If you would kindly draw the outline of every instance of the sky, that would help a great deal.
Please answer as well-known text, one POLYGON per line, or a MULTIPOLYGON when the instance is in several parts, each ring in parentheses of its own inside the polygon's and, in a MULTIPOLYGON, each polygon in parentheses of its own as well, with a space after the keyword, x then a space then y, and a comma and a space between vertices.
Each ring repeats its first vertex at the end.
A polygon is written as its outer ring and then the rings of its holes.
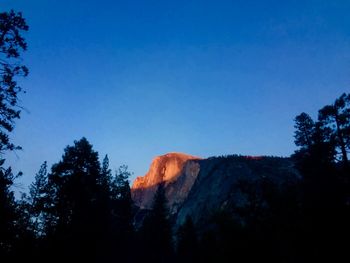
POLYGON ((296 149, 293 142, 294 117, 304 111, 316 118, 319 109, 350 89, 350 1, 217 1, 204 1, 178 0, 174 1, 132 0, 119 1, 93 0, 0 0, 0 11, 16 10, 22 12, 30 28, 24 35, 28 43, 28 51, 22 56, 31 73, 19 82, 26 91, 21 97, 21 105, 25 108, 11 138, 24 149, 7 155, 7 163, 24 174, 17 186, 24 189, 33 179, 41 164, 46 160, 50 166, 60 160, 66 146, 85 136, 99 153, 101 158, 108 153, 112 170, 123 164, 127 164, 134 177, 146 174, 153 157, 170 152, 182 152, 202 157, 231 154, 289 156, 296 149))

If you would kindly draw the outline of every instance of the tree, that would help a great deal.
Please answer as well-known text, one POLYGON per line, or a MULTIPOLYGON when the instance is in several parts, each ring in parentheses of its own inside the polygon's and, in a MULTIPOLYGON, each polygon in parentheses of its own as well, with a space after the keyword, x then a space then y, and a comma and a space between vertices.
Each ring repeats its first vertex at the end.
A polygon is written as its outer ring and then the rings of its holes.
MULTIPOLYGON (((121 260, 129 260, 131 253, 131 239, 133 235, 132 216, 132 203, 128 179, 130 175, 126 166, 122 166, 113 178, 108 159, 105 155, 101 168, 97 153, 85 137, 77 141, 75 141, 73 146, 67 146, 60 162, 53 165, 49 174, 46 188, 45 221, 48 225, 42 246, 50 245, 46 255, 57 254, 62 261, 71 258, 81 261, 94 262, 106 262, 115 258, 116 252, 121 260)), ((38 196, 37 192, 45 182, 46 167, 44 165, 37 175, 36 181, 32 186, 33 196, 38 196)))
POLYGON ((59 250, 60 254, 78 259, 83 259, 90 260, 95 258, 96 247, 95 243, 98 239, 100 235, 99 206, 101 205, 99 193, 100 169, 100 164, 98 158, 98 153, 93 150, 92 146, 85 137, 75 142, 73 146, 67 146, 61 161, 52 166, 51 172, 48 176, 52 202, 52 208, 51 213, 55 223, 53 236, 54 240, 53 245, 54 249, 59 250))
POLYGON ((7 150, 21 149, 10 142, 9 134, 14 128, 14 121, 20 118, 20 108, 18 102, 18 95, 23 89, 16 83, 16 76, 28 76, 28 70, 26 66, 22 65, 20 57, 21 53, 27 49, 27 45, 25 40, 22 35, 22 32, 28 30, 28 26, 25 21, 20 12, 17 13, 12 10, 9 12, 0 13, 0 154, 7 150))
POLYGON ((113 184, 114 190, 114 195, 116 199, 121 200, 125 200, 130 201, 131 199, 130 187, 129 183, 129 179, 131 175, 131 174, 128 170, 128 166, 124 165, 123 165, 118 168, 115 177, 113 184))
POLYGON ((41 237, 45 235, 46 231, 47 224, 46 220, 47 220, 45 212, 47 212, 47 205, 49 204, 48 195, 48 181, 47 162, 45 161, 41 166, 38 172, 35 177, 34 182, 30 185, 29 190, 29 211, 32 223, 34 233, 37 237, 41 237))
POLYGON ((301 188, 302 192, 301 207, 301 219, 302 225, 301 229, 303 256, 306 261, 321 261, 328 257, 332 261, 337 261, 334 257, 342 255, 345 251, 340 236, 346 237, 350 231, 347 222, 350 216, 348 202, 349 198, 348 187, 348 173, 338 164, 339 160, 339 155, 344 168, 348 168, 348 162, 347 153, 348 149, 350 118, 350 99, 349 95, 343 94, 332 104, 326 106, 319 110, 318 121, 312 125, 311 118, 297 118, 300 116, 308 116, 304 114, 299 115, 296 119, 296 145, 300 147, 296 152, 293 157, 296 162, 297 166, 303 177, 301 188), (309 138, 312 140, 307 140, 303 138, 309 138))
POLYGON ((315 124, 311 117, 306 113, 303 112, 295 118, 295 124, 294 126, 296 130, 295 131, 295 136, 294 134, 295 140, 295 144, 298 146, 304 147, 308 147, 312 145, 313 141, 313 137, 315 126, 315 124))
POLYGON ((160 184, 155 195, 150 213, 145 219, 141 230, 142 238, 142 243, 146 244, 144 248, 149 261, 158 262, 169 262, 172 256, 173 251, 172 246, 172 234, 171 227, 169 219, 169 214, 167 206, 167 199, 166 201, 164 186, 160 184))
POLYGON ((28 70, 21 62, 20 56, 22 51, 26 51, 27 45, 24 39, 21 35, 23 31, 27 31, 28 27, 21 13, 17 13, 12 10, 9 12, 4 12, 0 13, 0 253, 4 258, 14 251, 14 241, 19 238, 18 225, 19 220, 18 207, 14 197, 14 193, 11 189, 15 179, 22 174, 13 175, 11 168, 4 168, 5 161, 2 157, 5 151, 10 150, 20 149, 20 147, 16 146, 10 141, 9 134, 14 128, 15 120, 20 118, 20 112, 18 102, 18 95, 22 90, 16 81, 16 77, 21 76, 27 76, 28 70))
POLYGON ((112 183, 112 205, 111 209, 112 215, 112 225, 111 232, 114 237, 111 239, 114 243, 113 252, 118 251, 118 257, 121 261, 130 262, 134 262, 134 256, 133 252, 134 240, 133 215, 133 202, 131 196, 131 192, 129 182, 129 178, 131 175, 126 165, 121 165, 118 169, 115 174, 114 179, 112 183))
POLYGON ((112 172, 110 168, 109 167, 109 159, 107 155, 106 154, 103 160, 101 170, 101 174, 99 178, 98 184, 100 185, 101 189, 104 193, 108 194, 108 197, 110 197, 112 193, 111 194, 112 188, 111 190, 112 182, 112 172))
POLYGON ((301 147, 294 153, 294 159, 298 165, 300 169, 304 170, 304 174, 310 174, 310 169, 314 169, 316 167, 320 167, 321 163, 323 167, 331 165, 335 160, 335 144, 330 134, 333 133, 329 127, 324 127, 323 123, 319 121, 315 122, 308 114, 303 112, 294 119, 295 123, 294 127, 295 127, 294 137, 296 146, 301 147), (316 164, 316 163, 320 164, 318 166, 316 164), (306 170, 309 170, 307 173, 306 170))
POLYGON ((339 151, 343 162, 346 166, 348 163, 348 159, 347 154, 350 149, 350 94, 343 93, 339 98, 337 98, 333 104, 323 107, 319 112, 318 118, 324 130, 330 132, 330 138, 333 139, 339 151))

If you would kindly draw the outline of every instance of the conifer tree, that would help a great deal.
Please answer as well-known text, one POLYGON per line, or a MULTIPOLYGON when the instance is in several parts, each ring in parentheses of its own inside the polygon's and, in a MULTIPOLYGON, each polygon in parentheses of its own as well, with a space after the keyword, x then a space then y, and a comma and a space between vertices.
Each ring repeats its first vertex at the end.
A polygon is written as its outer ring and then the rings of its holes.
POLYGON ((46 207, 48 204, 48 188, 47 165, 46 160, 41 166, 38 172, 35 177, 34 182, 30 185, 29 190, 29 197, 30 213, 34 234, 39 237, 45 235, 46 220, 45 215, 46 207))
POLYGON ((95 258, 96 254, 96 248, 95 243, 100 234, 99 209, 99 187, 98 183, 100 179, 100 164, 98 158, 98 153, 93 150, 92 146, 85 137, 77 141, 75 141, 73 146, 67 146, 61 161, 53 166, 49 175, 49 186, 51 190, 53 210, 51 210, 55 223, 54 230, 55 228, 54 238, 57 243, 52 245, 60 251, 61 256, 71 256, 81 260, 90 260, 95 258))
POLYGON ((128 262, 133 262, 134 260, 133 250, 134 242, 133 214, 132 208, 133 204, 131 196, 131 192, 129 183, 129 179, 131 175, 126 165, 122 165, 117 169, 112 185, 112 199, 114 204, 112 208, 113 218, 113 228, 115 237, 116 247, 118 249, 119 257, 122 260, 128 262))
POLYGON ((3 158, 4 151, 19 149, 21 148, 13 144, 10 139, 9 135, 13 131, 16 119, 20 119, 20 108, 18 104, 18 95, 23 89, 17 84, 16 77, 27 76, 29 70, 22 64, 21 53, 27 49, 27 45, 25 40, 22 35, 23 32, 28 30, 28 25, 20 12, 16 12, 12 11, 0 13, 0 257, 4 258, 10 255, 14 249, 14 242, 21 235, 18 231, 18 224, 20 221, 18 210, 18 206, 15 201, 14 194, 12 187, 16 178, 22 174, 13 175, 11 168, 4 168, 5 161, 3 158))
POLYGON ((110 168, 109 167, 109 160, 108 155, 105 155, 105 156, 102 162, 101 173, 98 183, 100 186, 102 191, 107 194, 111 197, 112 185, 113 178, 112 177, 112 172, 110 168))
POLYGON ((318 120, 308 131, 311 135, 311 144, 308 144, 306 140, 297 140, 302 132, 302 126, 296 123, 296 143, 300 148, 293 156, 298 168, 303 176, 302 187, 302 202, 301 206, 302 216, 301 220, 302 224, 301 235, 303 236, 301 244, 304 248, 304 257, 308 260, 319 261, 323 260, 327 257, 338 255, 338 251, 342 244, 335 236, 339 236, 348 233, 348 227, 343 223, 345 218, 349 218, 349 206, 346 204, 349 196, 347 188, 348 176, 345 169, 339 169, 348 166, 348 156, 347 158, 349 134, 348 132, 350 125, 350 106, 349 95, 343 94, 332 104, 324 107, 319 111, 318 120), (343 166, 338 165, 340 160, 343 166))
POLYGON ((328 131, 331 136, 330 138, 334 141, 336 146, 339 150, 340 155, 342 160, 345 165, 348 165, 348 153, 350 150, 350 94, 343 93, 339 98, 337 98, 333 104, 325 106, 319 111, 319 115, 318 117, 323 129, 328 131))
POLYGON ((151 210, 149 215, 145 219, 141 231, 143 239, 143 243, 146 244, 146 252, 148 256, 150 261, 157 262, 167 262, 171 259, 173 254, 172 231, 170 222, 169 217, 169 212, 167 206, 167 201, 165 195, 164 185, 160 184, 155 194, 151 210))
POLYGON ((7 150, 21 149, 17 146, 16 146, 10 141, 9 134, 14 128, 15 120, 20 118, 20 108, 18 104, 18 96, 22 89, 18 84, 16 80, 17 77, 26 76, 28 75, 28 71, 27 67, 23 65, 20 57, 22 52, 27 49, 27 44, 22 35, 22 33, 28 30, 28 25, 20 12, 15 12, 12 10, 9 12, 4 12, 0 13, 0 154, 7 150))
POLYGON ((306 147, 310 147, 313 143, 313 139, 315 124, 311 117, 306 113, 303 112, 295 118, 295 139, 295 143, 297 146, 306 147))

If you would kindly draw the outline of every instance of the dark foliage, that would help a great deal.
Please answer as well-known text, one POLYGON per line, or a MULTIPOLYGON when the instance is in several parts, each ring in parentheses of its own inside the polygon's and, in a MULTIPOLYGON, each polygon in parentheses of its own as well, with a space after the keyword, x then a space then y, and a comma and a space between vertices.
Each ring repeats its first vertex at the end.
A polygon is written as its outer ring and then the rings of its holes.
POLYGON ((195 262, 199 259, 198 248, 198 240, 196 230, 192 220, 191 217, 187 216, 186 220, 182 226, 180 226, 177 232, 177 251, 176 249, 177 254, 177 258, 178 262, 195 262))
POLYGON ((61 161, 53 166, 48 178, 46 190, 47 199, 50 205, 42 211, 46 217, 43 221, 47 223, 45 238, 47 253, 56 255, 63 260, 67 259, 82 260, 89 262, 97 262, 112 259, 117 251, 120 257, 125 256, 128 246, 124 246, 124 242, 130 245, 128 238, 132 235, 131 220, 131 206, 130 190, 128 184, 129 173, 124 169, 121 174, 117 175, 114 183, 108 164, 108 157, 104 159, 102 169, 100 165, 97 152, 93 151, 92 147, 86 139, 82 139, 67 147, 61 161))
POLYGON ((169 262, 173 260, 173 251, 172 232, 172 228, 170 223, 166 197, 165 198, 164 186, 160 184, 155 195, 153 202, 152 208, 150 212, 144 221, 142 227, 139 232, 140 240, 139 242, 143 257, 138 260, 146 260, 146 262, 163 262, 161 263, 169 262))
MULTIPOLYGON (((318 120, 308 127, 308 132, 310 135, 311 143, 303 143, 299 144, 300 148, 294 155, 294 159, 303 176, 303 182, 301 186, 302 194, 301 218, 302 226, 300 230, 302 248, 304 258, 308 260, 321 261, 327 260, 341 262, 342 258, 346 257, 346 252, 345 243, 341 240, 350 234, 349 229, 349 196, 349 165, 347 156, 349 135, 348 131, 350 123, 350 110, 349 95, 343 94, 331 105, 326 106, 319 111, 318 120)), ((296 131, 296 136, 300 131, 300 129, 296 131)))
POLYGON ((17 215, 16 211, 17 205, 14 196, 14 192, 9 189, 13 184, 15 177, 12 172, 10 168, 8 169, 1 168, 0 171, 0 233, 0 251, 1 255, 5 256, 10 254, 14 248, 14 244, 16 237, 16 227, 15 223, 17 219, 17 215))
POLYGON ((0 13, 0 152, 3 152, 7 150, 19 149, 21 147, 17 147, 12 143, 10 141, 9 134, 14 128, 14 121, 20 118, 20 108, 18 104, 18 96, 22 89, 16 82, 16 77, 21 76, 28 76, 28 71, 27 67, 21 64, 20 56, 22 51, 27 50, 27 45, 22 35, 21 35, 23 31, 27 31, 28 27, 21 13, 17 13, 12 10, 9 12, 0 13))
POLYGON ((16 82, 17 76, 26 76, 28 72, 27 68, 21 64, 20 56, 22 51, 25 51, 27 46, 25 41, 21 34, 29 29, 21 14, 11 10, 10 12, 4 12, 0 13, 0 258, 9 258, 16 259, 16 253, 23 244, 28 235, 26 218, 22 212, 19 205, 15 200, 12 188, 14 181, 20 174, 14 175, 11 168, 4 166, 5 161, 3 158, 4 151, 19 149, 21 148, 14 145, 10 140, 9 134, 14 128, 15 120, 20 118, 20 108, 18 102, 18 96, 22 89, 16 82))
POLYGON ((318 117, 321 128, 329 137, 328 141, 334 143, 335 148, 337 149, 342 161, 346 166, 348 162, 348 157, 347 155, 350 150, 350 94, 343 93, 333 104, 324 107, 319 111, 319 115, 318 117))

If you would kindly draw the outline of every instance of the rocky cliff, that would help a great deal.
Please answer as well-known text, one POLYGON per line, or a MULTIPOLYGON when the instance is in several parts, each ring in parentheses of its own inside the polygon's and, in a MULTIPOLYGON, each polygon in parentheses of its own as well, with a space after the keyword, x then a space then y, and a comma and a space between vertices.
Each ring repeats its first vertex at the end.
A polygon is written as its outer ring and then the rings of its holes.
POLYGON ((234 156, 216 157, 205 159, 198 161, 200 171, 187 197, 182 204, 176 215, 176 225, 183 224, 187 216, 190 216, 196 224, 206 224, 206 220, 217 211, 225 211, 234 215, 236 208, 254 205, 250 203, 253 199, 257 202, 264 203, 262 189, 267 184, 281 189, 287 185, 293 184, 301 178, 293 163, 290 158, 268 157, 234 156))
POLYGON ((199 166, 197 162, 201 158, 181 153, 170 153, 154 158, 152 162, 149 170, 145 176, 137 177, 132 186, 132 197, 136 205, 142 209, 149 209, 152 204, 153 198, 159 184, 164 183, 166 191, 166 197, 172 213, 176 213, 179 206, 186 198, 199 172, 199 166))
POLYGON ((278 187, 289 182, 295 182, 300 177, 292 161, 288 158, 239 156, 235 155, 222 157, 215 157, 203 159, 189 155, 177 153, 170 153, 155 158, 152 163, 149 171, 145 176, 137 178, 132 187, 132 197, 136 205, 140 208, 145 210, 151 207, 153 198, 157 188, 160 183, 164 183, 166 196, 168 201, 168 205, 176 225, 181 225, 189 214, 195 223, 205 222, 208 217, 216 211, 222 209, 232 212, 235 207, 247 205, 247 190, 242 188, 243 184, 246 188, 250 185, 253 190, 254 194, 259 195, 259 186, 263 182, 268 182, 273 184, 278 187))

